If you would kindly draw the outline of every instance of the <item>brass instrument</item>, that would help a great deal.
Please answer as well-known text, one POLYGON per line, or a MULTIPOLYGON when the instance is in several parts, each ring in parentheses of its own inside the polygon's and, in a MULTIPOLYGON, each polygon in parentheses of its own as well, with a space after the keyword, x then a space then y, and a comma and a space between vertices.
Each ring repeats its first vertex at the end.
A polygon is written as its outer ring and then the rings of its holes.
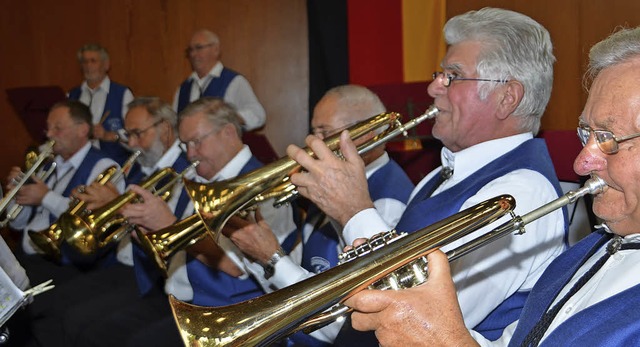
MULTIPOLYGON (((116 241, 114 234, 125 220, 117 212, 125 205, 139 197, 136 193, 129 191, 108 203, 104 206, 97 209, 86 215, 74 215, 67 213, 61 215, 58 222, 59 226, 62 230, 64 241, 76 251, 83 255, 90 255, 95 253, 99 249, 105 246, 111 241, 116 241)), ((175 175, 175 171, 171 168, 166 168, 156 172, 139 185, 144 189, 149 190, 168 175, 175 175)))
MULTIPOLYGON (((48 140, 41 149, 40 153, 36 156, 35 152, 30 152, 26 154, 25 166, 26 172, 22 174, 21 179, 16 184, 12 190, 7 193, 0 201, 0 213, 5 211, 9 203, 15 196, 21 187, 29 181, 34 173, 41 168, 45 164, 53 158, 53 152, 54 140, 48 140)), ((19 205, 15 205, 7 214, 6 218, 0 224, 0 226, 5 226, 19 214, 23 207, 19 205)), ((55 169, 55 165, 53 163, 50 168, 41 174, 38 178, 42 180, 46 180, 51 175, 55 169)))
MULTIPOLYGON (((189 181, 185 181, 185 187, 193 201, 195 210, 202 219, 207 230, 217 239, 227 220, 233 215, 252 206, 268 197, 276 197, 280 204, 292 199, 297 193, 294 186, 290 183, 289 176, 300 170, 301 165, 286 156, 270 164, 233 179, 204 184, 189 181)), ((358 147, 358 153, 362 154, 402 133, 406 136, 408 130, 416 126, 424 120, 434 118, 439 112, 435 106, 431 106, 425 113, 403 124, 400 122, 402 116, 397 113, 384 113, 360 122, 348 128, 349 134, 353 140, 378 129, 387 128, 367 142, 358 147)), ((338 153, 340 133, 325 139, 326 146, 338 153)), ((310 156, 314 154, 309 148, 304 148, 310 156)))
MULTIPOLYGON (((94 253, 99 249, 118 241, 125 235, 133 230, 136 226, 126 222, 126 220, 117 213, 126 203, 135 202, 139 197, 135 192, 128 192, 113 200, 106 205, 87 215, 81 216, 74 216, 70 214, 63 214, 60 219, 66 242, 75 250, 84 255, 88 255, 94 253)), ((159 196, 166 201, 171 197, 171 191, 176 184, 180 183, 188 172, 197 166, 200 162, 196 161, 178 174, 170 167, 158 171, 145 180, 140 186, 145 189, 152 191, 155 196, 159 196), (160 181, 169 175, 174 176, 158 190, 154 188, 160 181)))
POLYGON ((573 191, 520 217, 513 214, 514 202, 511 196, 500 196, 481 203, 414 233, 395 237, 384 234, 352 250, 351 254, 365 254, 293 285, 245 302, 223 307, 202 307, 182 302, 170 295, 170 302, 177 325, 186 346, 265 346, 297 331, 310 332, 342 316, 351 310, 341 303, 357 292, 366 288, 381 289, 402 289, 416 286, 425 282, 427 278, 427 262, 425 256, 432 251, 450 243, 490 223, 510 211, 513 218, 485 234, 447 253, 450 260, 456 259, 488 243, 514 232, 518 234, 524 233, 525 225, 555 210, 575 201, 583 195, 601 193, 606 183, 595 176, 581 188, 573 191))
MULTIPOLYGON (((278 161, 234 179, 206 184, 185 181, 185 187, 194 202, 194 206, 198 213, 162 230, 146 234, 138 233, 143 249, 166 277, 167 273, 167 263, 171 256, 204 238, 208 230, 212 231, 216 238, 229 217, 268 199, 274 199, 274 205, 279 206, 293 199, 297 194, 296 187, 289 182, 289 175, 299 169, 299 164, 285 156, 278 161)), ((396 113, 387 113, 376 116, 348 128, 351 138, 357 138, 377 129, 389 126, 386 130, 366 143, 359 146, 358 153, 362 154, 388 141, 399 134, 407 131, 425 120, 435 117, 438 111, 433 105, 422 115, 404 124, 399 123, 401 116, 396 113)), ((334 152, 339 146, 339 134, 331 137, 325 141, 334 152)))
MULTIPOLYGON (((31 239, 45 255, 58 262, 61 260, 61 254, 60 247, 63 240, 63 232, 62 225, 59 217, 49 228, 41 231, 28 230, 28 234, 31 239)), ((104 186, 107 182, 117 183, 124 177, 125 173, 129 171, 142 151, 135 151, 119 169, 115 166, 112 166, 103 171, 93 182, 104 186)), ((86 204, 84 201, 75 198, 71 198, 66 214, 84 216, 91 212, 85 208, 86 204)), ((83 192, 84 186, 82 186, 78 189, 83 192)))

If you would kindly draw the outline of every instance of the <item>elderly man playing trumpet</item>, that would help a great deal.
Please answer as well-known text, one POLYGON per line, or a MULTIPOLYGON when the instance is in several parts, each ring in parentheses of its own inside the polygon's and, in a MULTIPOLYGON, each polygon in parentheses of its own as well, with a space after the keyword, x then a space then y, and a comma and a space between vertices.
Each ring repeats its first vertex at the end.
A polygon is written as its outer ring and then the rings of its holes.
MULTIPOLYGON (((315 159, 296 146, 290 146, 286 152, 306 169, 304 173, 294 174, 291 179, 299 191, 344 226, 343 237, 350 243, 364 231, 371 235, 393 229, 406 232, 413 232, 498 194, 511 194, 517 199, 516 213, 526 212, 558 197, 562 193, 544 141, 534 138, 551 91, 554 59, 551 41, 547 30, 530 18, 515 12, 499 9, 486 8, 479 11, 473 11, 450 19, 443 30, 450 48, 441 64, 443 71, 434 73, 434 80, 427 89, 440 111, 433 126, 433 136, 443 141, 442 166, 428 175, 417 185, 399 222, 394 226, 383 222, 372 206, 363 173, 363 164, 346 133, 342 134, 341 149, 346 161, 339 160, 315 137, 307 137, 307 143, 317 155, 315 159)), ((533 285, 554 257, 563 252, 566 222, 562 211, 557 211, 527 226, 534 231, 518 239, 503 239, 477 252, 464 256, 451 265, 467 327, 476 329, 490 338, 500 336, 502 329, 515 319, 533 285)), ((352 337, 354 332, 343 329, 335 344, 349 344, 362 343, 362 337, 352 337)), ((467 237, 473 239, 483 232, 479 231, 467 237)))
POLYGON ((574 163, 575 173, 600 177, 608 186, 594 198, 593 212, 604 221, 603 228, 587 237, 553 261, 535 285, 524 308, 517 321, 510 325, 498 341, 488 341, 474 331, 468 331, 463 322, 446 258, 440 251, 429 254, 429 279, 426 284, 411 289, 395 292, 363 291, 345 302, 354 309, 353 324, 356 329, 375 330, 382 346, 410 345, 555 346, 627 346, 640 344, 640 316, 637 309, 640 298, 640 278, 636 275, 640 269, 640 221, 639 155, 638 150, 640 99, 640 28, 620 30, 593 47, 590 52, 590 62, 587 79, 593 79, 586 104, 579 120, 578 134, 584 146, 574 163))

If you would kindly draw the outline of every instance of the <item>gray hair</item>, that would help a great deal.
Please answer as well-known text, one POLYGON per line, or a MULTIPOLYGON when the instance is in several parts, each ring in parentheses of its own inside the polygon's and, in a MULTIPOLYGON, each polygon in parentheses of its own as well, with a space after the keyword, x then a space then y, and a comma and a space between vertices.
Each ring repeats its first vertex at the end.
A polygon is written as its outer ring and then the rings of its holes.
POLYGON ((231 104, 227 103, 221 98, 205 96, 189 104, 178 116, 180 122, 185 118, 201 112, 207 116, 207 120, 217 129, 219 129, 231 123, 234 126, 239 137, 242 137, 242 121, 235 108, 231 104))
MULTIPOLYGON (((513 114, 522 118, 521 126, 523 130, 531 131, 535 135, 539 131, 540 121, 550 97, 553 81, 553 65, 555 61, 552 44, 548 31, 541 25, 529 17, 519 13, 507 10, 494 8, 484 8, 477 11, 473 11, 454 17, 447 22, 444 29, 445 40, 451 45, 464 41, 481 41, 484 45, 478 57, 476 69, 480 78, 520 81, 524 88, 524 94, 521 102, 513 114)), ((478 91, 481 99, 486 99, 489 93, 496 88, 497 84, 489 82, 478 82, 478 91)))
POLYGON ((366 87, 350 84, 352 85, 344 85, 335 87, 326 92, 324 96, 335 96, 339 106, 352 110, 357 111, 349 114, 354 121, 364 120, 378 114, 386 112, 386 108, 377 95, 366 87))
POLYGON ((81 62, 82 58, 82 54, 87 51, 93 52, 97 52, 99 53, 102 60, 105 61, 109 60, 109 54, 107 50, 103 47, 100 45, 96 43, 88 43, 81 47, 77 52, 77 57, 79 62, 81 62))
POLYGON ((592 47, 589 54, 589 66, 585 76, 585 83, 591 82, 603 69, 626 62, 633 58, 640 57, 640 26, 632 29, 619 27, 617 31, 604 40, 599 42, 592 47))
POLYGON ((177 131, 177 116, 175 112, 169 104, 163 101, 157 97, 138 97, 133 100, 127 105, 128 109, 132 109, 138 107, 144 107, 149 114, 153 116, 154 121, 163 120, 170 124, 174 131, 177 131))

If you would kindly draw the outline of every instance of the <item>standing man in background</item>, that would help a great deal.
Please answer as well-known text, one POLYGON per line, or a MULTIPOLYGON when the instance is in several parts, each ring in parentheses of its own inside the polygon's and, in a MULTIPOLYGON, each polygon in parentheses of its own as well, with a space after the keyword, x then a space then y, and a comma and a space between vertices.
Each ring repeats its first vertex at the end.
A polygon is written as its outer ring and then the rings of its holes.
POLYGON ((69 99, 78 100, 88 106, 91 109, 94 139, 99 141, 97 146, 120 164, 124 163, 130 154, 119 142, 120 138, 118 131, 123 128, 123 122, 127 109, 127 104, 133 100, 133 94, 129 88, 110 80, 108 73, 110 66, 109 54, 105 48, 97 44, 90 43, 85 45, 78 50, 77 55, 83 76, 85 80, 81 85, 72 89, 68 95, 69 99))
POLYGON ((189 59, 193 72, 177 89, 174 99, 174 109, 179 113, 191 102, 196 100, 203 96, 209 96, 222 98, 227 102, 235 107, 243 122, 242 126, 243 130, 252 130, 262 127, 265 123, 266 117, 265 110, 258 100, 246 78, 234 71, 224 67, 220 60, 220 42, 218 36, 209 30, 201 29, 194 33, 185 53, 189 59))

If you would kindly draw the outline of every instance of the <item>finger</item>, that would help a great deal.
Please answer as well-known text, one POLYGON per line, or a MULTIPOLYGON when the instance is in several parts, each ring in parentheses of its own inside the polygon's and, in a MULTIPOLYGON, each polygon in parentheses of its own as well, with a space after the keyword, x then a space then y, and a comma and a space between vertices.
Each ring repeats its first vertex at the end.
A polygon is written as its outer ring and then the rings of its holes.
MULTIPOLYGON (((317 160, 311 156, 303 149, 294 145, 289 145, 287 148, 287 153, 291 159, 295 161, 308 171, 317 166, 317 160)), ((318 139, 314 136, 308 136, 307 139, 312 138, 318 139)))
POLYGON ((362 290, 351 297, 344 302, 345 305, 354 309, 355 311, 363 313, 372 313, 379 312, 386 308, 392 300, 391 297, 394 293, 390 291, 372 290, 362 290))
POLYGON ((343 130, 340 136, 340 149, 342 154, 346 161, 351 162, 360 162, 361 158, 354 143, 350 137, 348 130, 343 130))
POLYGON ((334 152, 326 145, 324 141, 320 139, 316 136, 311 135, 306 138, 305 142, 312 150, 317 159, 324 160, 332 158, 336 158, 334 152))
POLYGON ((367 313, 353 312, 351 316, 351 322, 353 329, 360 331, 371 331, 376 330, 380 327, 380 322, 377 314, 373 313, 367 313))
POLYGON ((439 249, 432 252, 427 255, 428 267, 428 277, 434 279, 445 280, 448 282, 452 282, 450 273, 450 267, 448 259, 446 255, 439 249))

